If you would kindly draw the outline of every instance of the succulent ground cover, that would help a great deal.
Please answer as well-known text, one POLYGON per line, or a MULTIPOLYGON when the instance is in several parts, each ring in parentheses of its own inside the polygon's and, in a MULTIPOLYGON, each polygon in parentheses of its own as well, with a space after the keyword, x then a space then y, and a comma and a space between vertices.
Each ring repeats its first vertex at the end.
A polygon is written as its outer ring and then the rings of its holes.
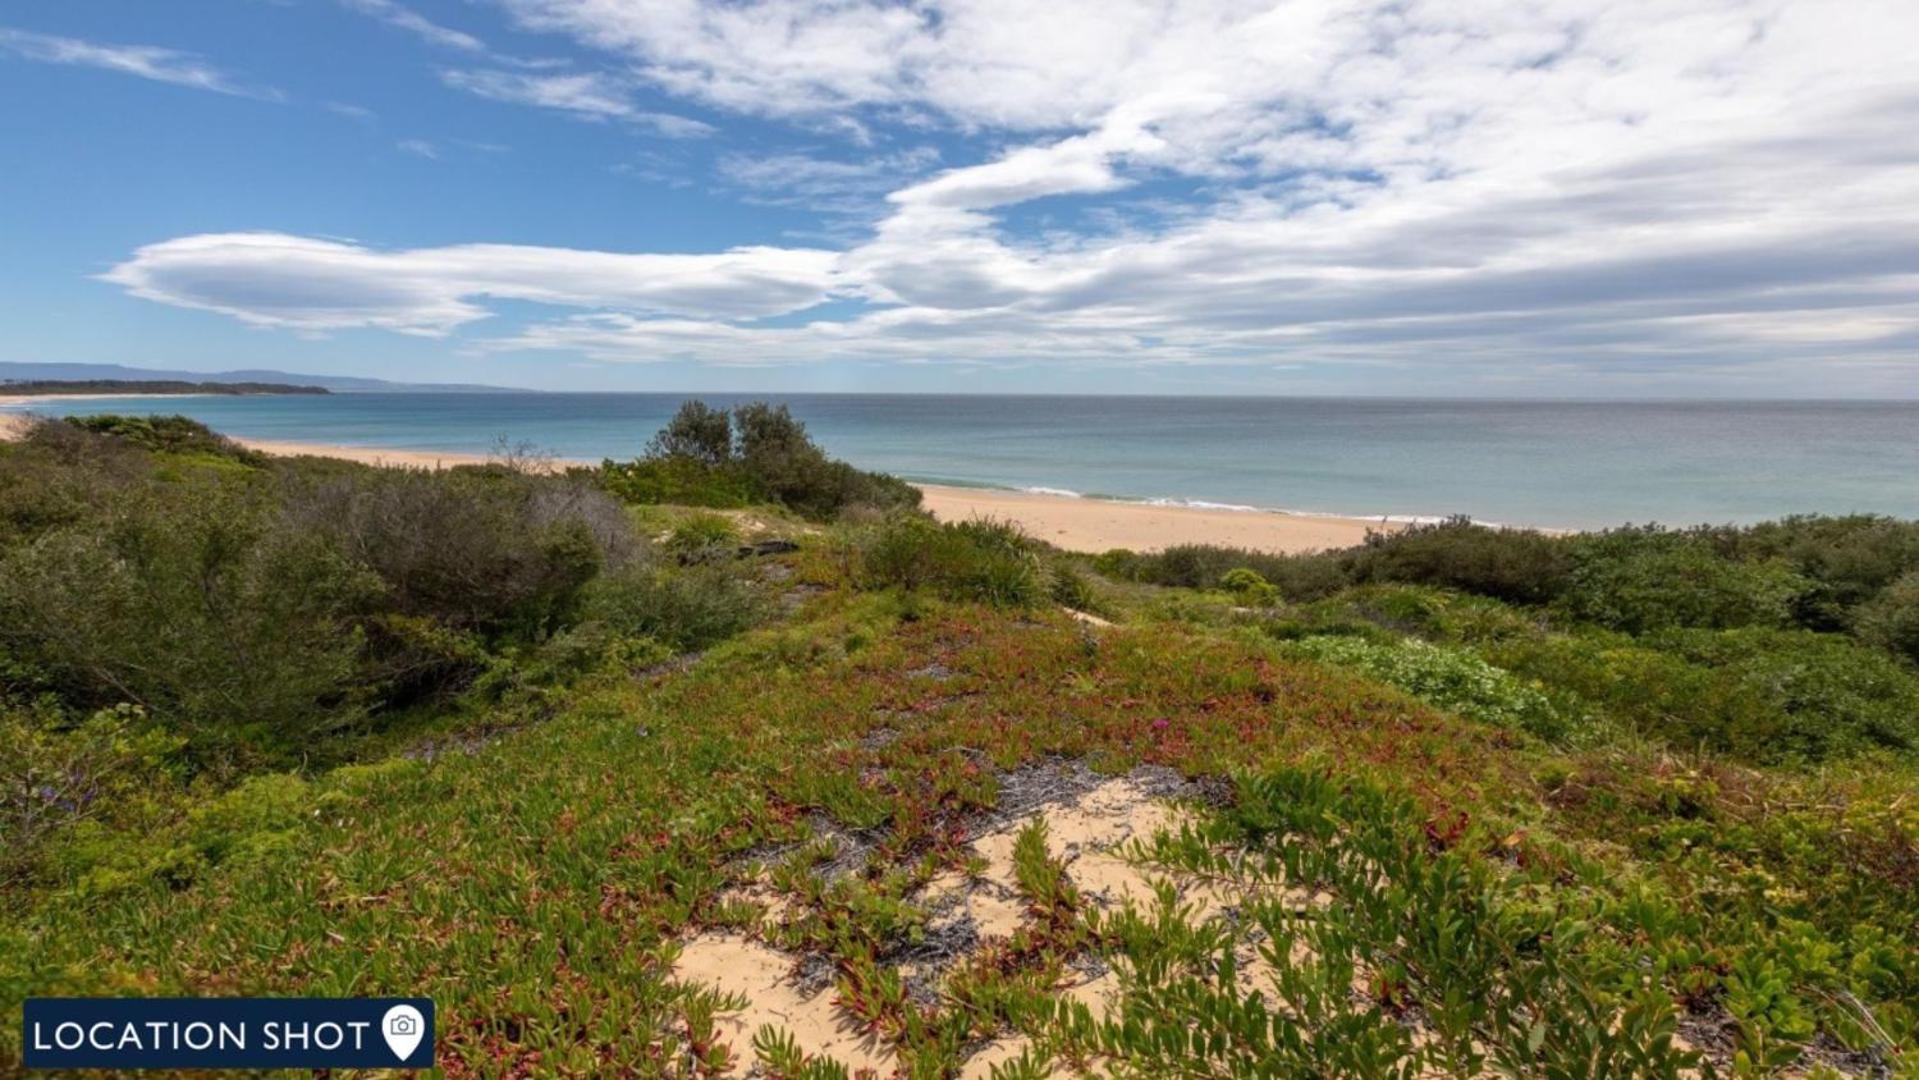
MULTIPOLYGON (((1894 799, 1863 776, 1780 777, 1644 749, 1561 752, 1513 729, 1463 719, 1334 667, 1289 657, 1256 632, 1145 619, 1097 631, 1067 616, 858 592, 825 582, 789 619, 712 649, 686 670, 601 672, 578 687, 557 716, 467 751, 345 767, 316 778, 245 786, 231 799, 228 849, 215 869, 183 890, 159 881, 26 921, 9 932, 7 986, 43 993, 432 993, 442 1011, 441 1062, 452 1075, 606 1071, 836 1076, 838 1066, 921 1075, 1410 1073, 1634 1075, 1814 1062, 1864 1072, 1893 1062, 1879 1015, 1908 1008, 1910 897, 1816 842, 1821 830, 1843 831, 1897 873, 1912 834, 1894 799)), ((797 579, 825 576, 819 564, 796 560, 797 579)))

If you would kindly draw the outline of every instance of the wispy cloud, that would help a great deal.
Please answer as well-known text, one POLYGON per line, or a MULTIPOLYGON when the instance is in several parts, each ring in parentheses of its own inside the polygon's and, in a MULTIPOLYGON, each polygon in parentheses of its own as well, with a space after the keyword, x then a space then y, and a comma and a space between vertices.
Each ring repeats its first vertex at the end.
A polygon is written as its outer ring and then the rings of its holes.
POLYGON ((193 53, 152 45, 111 44, 0 27, 0 50, 28 59, 51 63, 90 67, 113 71, 155 81, 236 96, 277 101, 285 97, 276 89, 243 85, 193 53))
POLYGON ((711 125, 683 116, 640 108, 632 99, 632 88, 620 80, 601 73, 536 74, 524 72, 491 70, 446 70, 440 74, 447 85, 491 100, 558 110, 583 119, 624 121, 644 127, 666 138, 690 138, 711 135, 715 129, 711 125))
POLYGON ((381 20, 395 27, 411 33, 432 45, 472 53, 484 53, 488 51, 485 43, 473 35, 437 24, 393 0, 338 0, 346 7, 381 20))
POLYGON ((839 214, 866 215, 880 212, 885 206, 884 196, 912 177, 919 175, 939 162, 939 152, 931 146, 922 146, 892 153, 868 154, 853 158, 824 157, 799 152, 753 155, 735 152, 722 155, 716 166, 722 178, 742 191, 747 201, 797 206, 839 214))
POLYGON ((417 138, 408 138, 397 141, 396 146, 401 152, 431 160, 438 159, 439 151, 435 144, 425 139, 417 138))

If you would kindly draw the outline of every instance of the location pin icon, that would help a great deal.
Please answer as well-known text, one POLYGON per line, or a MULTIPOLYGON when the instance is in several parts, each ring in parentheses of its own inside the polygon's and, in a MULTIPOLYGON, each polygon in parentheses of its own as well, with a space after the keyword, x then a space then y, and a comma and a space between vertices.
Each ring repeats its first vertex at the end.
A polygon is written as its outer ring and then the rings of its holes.
POLYGON ((382 1034, 387 1044, 398 1060, 402 1062, 409 1058, 420 1043, 424 1035, 425 1024, 423 1016, 414 1006, 401 1004, 392 1007, 385 1014, 381 1023, 382 1034))

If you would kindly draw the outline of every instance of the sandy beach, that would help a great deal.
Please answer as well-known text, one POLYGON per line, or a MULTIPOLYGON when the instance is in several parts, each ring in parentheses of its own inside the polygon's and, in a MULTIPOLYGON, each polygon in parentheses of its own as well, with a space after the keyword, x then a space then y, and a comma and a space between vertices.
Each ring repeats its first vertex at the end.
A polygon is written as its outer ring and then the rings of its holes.
MULTIPOLYGON (((921 485, 925 507, 943 522, 985 517, 1017 523, 1034 536, 1067 550, 1095 553, 1115 548, 1149 551, 1186 543, 1216 544, 1279 553, 1293 553, 1361 544, 1369 530, 1397 530, 1402 524, 1352 518, 1155 505, 1001 490, 921 485)), ((339 446, 333 444, 237 438, 242 445, 277 456, 318 456, 339 458, 376 466, 437 468, 486 463, 488 454, 339 446)), ((0 414, 0 438, 12 437, 27 420, 22 414, 0 414)))
POLYGON ((198 393, 76 393, 72 394, 0 394, 0 408, 6 408, 72 401, 143 398, 195 398, 221 395, 198 393))
POLYGON ((338 458, 375 466, 438 469, 463 465, 484 464, 493 459, 490 455, 436 450, 429 451, 366 447, 357 447, 305 442, 235 438, 234 441, 245 447, 276 456, 310 456, 338 458))
MULTIPOLYGON (((337 458, 378 466, 421 468, 444 468, 469 464, 482 464, 490 460, 489 455, 446 451, 418 451, 386 448, 358 447, 292 441, 233 438, 234 443, 275 456, 313 456, 337 458)), ((0 413, 0 439, 16 438, 31 420, 30 414, 24 412, 0 413)), ((42 401, 46 398, 0 397, 0 407, 42 401)), ((139 395, 109 395, 116 398, 139 395)))
POLYGON ((921 485, 927 509, 944 522, 986 517, 1017 522, 1035 537, 1071 551, 1098 552, 1116 548, 1150 551, 1189 542, 1222 545, 1279 553, 1291 553, 1347 547, 1363 542, 1368 530, 1398 530, 1402 524, 1351 518, 1144 504, 1010 491, 921 485))
MULTIPOLYGON (((1291 553, 1351 546, 1363 542, 1368 529, 1399 529, 1402 525, 1348 518, 1153 505, 1010 491, 920 485, 925 507, 943 522, 985 517, 1016 522, 1034 536, 1067 550, 1095 553, 1120 547, 1146 551, 1187 543, 1218 544, 1279 553, 1291 553)), ((398 450, 257 439, 237 439, 244 446, 279 456, 324 456, 394 467, 437 468, 486 463, 488 455, 455 452, 398 450)), ((555 459, 555 465, 575 464, 555 459)))

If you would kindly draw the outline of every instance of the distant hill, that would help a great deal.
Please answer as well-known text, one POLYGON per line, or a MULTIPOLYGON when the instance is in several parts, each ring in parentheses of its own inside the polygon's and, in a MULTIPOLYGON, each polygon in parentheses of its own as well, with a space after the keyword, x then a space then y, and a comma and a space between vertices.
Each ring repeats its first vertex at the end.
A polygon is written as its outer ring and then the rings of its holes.
POLYGON ((234 395, 324 395, 332 392, 319 386, 264 382, 227 382, 150 379, 129 380, 117 379, 55 380, 45 379, 15 380, 0 376, 0 393, 48 397, 111 394, 165 394, 180 395, 203 394, 234 395))
POLYGON ((114 364, 62 363, 0 363, 0 381, 22 382, 39 380, 80 381, 102 380, 249 383, 310 386, 333 392, 418 392, 505 393, 526 391, 518 388, 471 384, 409 383, 358 377, 291 373, 267 369, 247 369, 216 372, 196 372, 173 369, 153 369, 114 364))

